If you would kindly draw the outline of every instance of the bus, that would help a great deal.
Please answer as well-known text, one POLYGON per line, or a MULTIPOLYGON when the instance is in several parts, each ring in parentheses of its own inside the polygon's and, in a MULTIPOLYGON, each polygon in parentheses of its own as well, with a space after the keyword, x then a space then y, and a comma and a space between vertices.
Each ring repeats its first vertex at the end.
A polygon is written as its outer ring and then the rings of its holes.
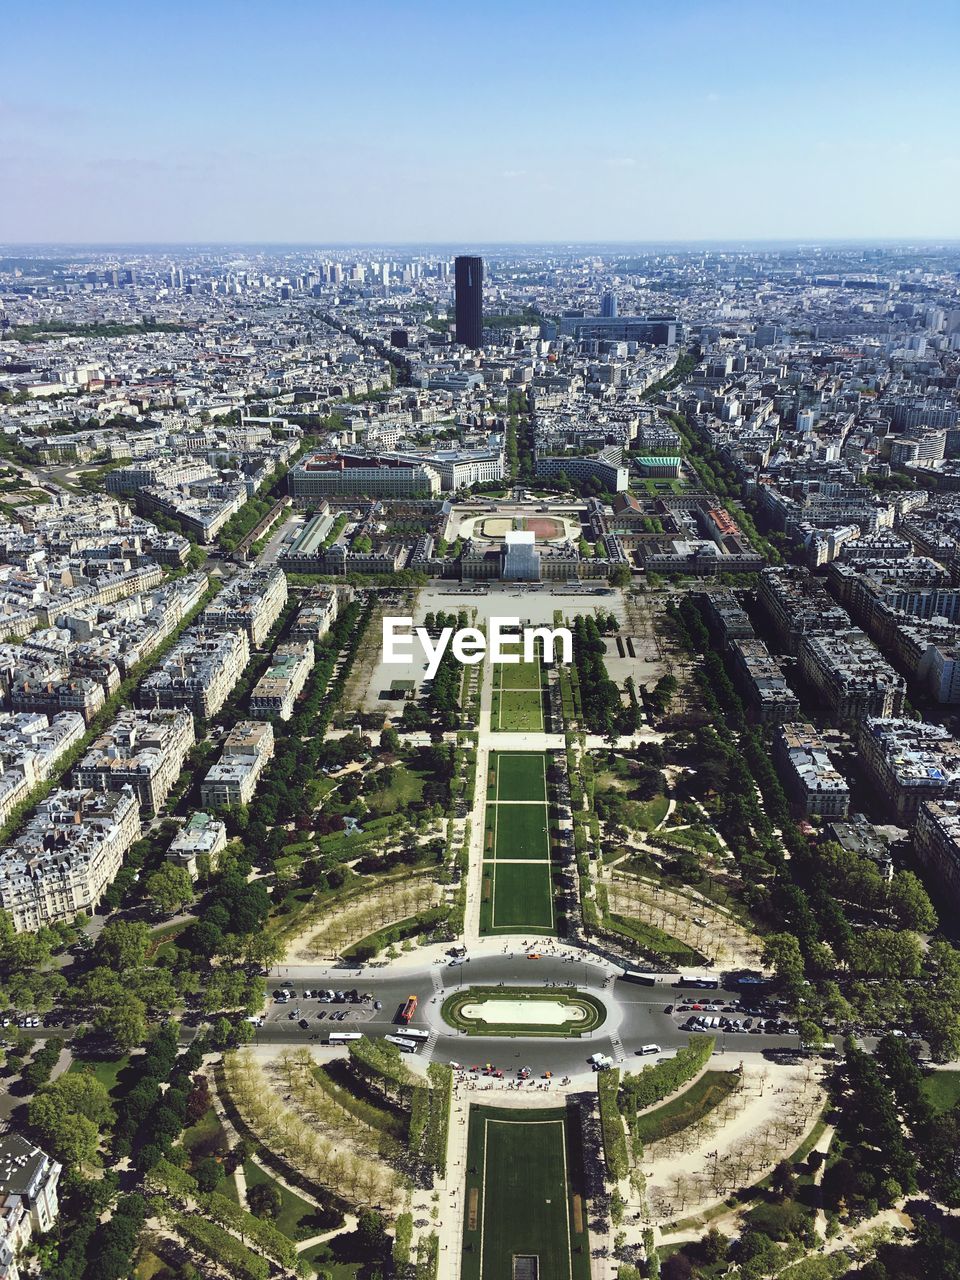
POLYGON ((430 1035, 429 1031, 422 1029, 410 1027, 405 1027, 402 1033, 403 1037, 412 1040, 423 1042, 427 1041, 430 1035))
POLYGON ((384 1038, 385 1042, 392 1044, 398 1047, 401 1052, 416 1052, 420 1046, 418 1042, 403 1036, 398 1036, 386 1035, 384 1038))
POLYGON ((696 975, 682 978, 674 985, 680 987, 691 987, 716 990, 720 987, 719 979, 706 976, 696 975))
POLYGON ((417 1008, 418 1003, 418 999, 416 995, 410 995, 407 999, 400 1013, 399 1020, 405 1023, 410 1022, 417 1008))
POLYGON ((328 1039, 328 1044, 333 1045, 342 1044, 357 1041, 363 1038, 362 1033, 336 1032, 338 1033, 331 1033, 328 1039))

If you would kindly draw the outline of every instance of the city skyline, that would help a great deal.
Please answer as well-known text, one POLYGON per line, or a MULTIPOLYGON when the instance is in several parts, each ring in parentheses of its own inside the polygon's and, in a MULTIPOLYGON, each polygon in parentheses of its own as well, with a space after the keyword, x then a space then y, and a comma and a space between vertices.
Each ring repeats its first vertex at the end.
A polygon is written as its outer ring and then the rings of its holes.
POLYGON ((9 69, 0 109, 6 127, 5 170, 13 199, 0 216, 0 241, 7 243, 406 244, 919 241, 948 239, 960 185, 960 169, 938 139, 960 115, 955 60, 958 12, 944 3, 925 8, 923 24, 905 24, 891 5, 806 6, 802 15, 746 2, 722 9, 697 2, 676 13, 618 3, 583 20, 569 5, 532 4, 517 12, 497 2, 461 15, 424 2, 398 24, 394 10, 373 4, 360 17, 339 7, 285 3, 267 28, 252 10, 216 3, 133 15, 110 0, 96 0, 82 16, 61 3, 11 21, 9 69), (93 74, 107 59, 117 74, 93 74))

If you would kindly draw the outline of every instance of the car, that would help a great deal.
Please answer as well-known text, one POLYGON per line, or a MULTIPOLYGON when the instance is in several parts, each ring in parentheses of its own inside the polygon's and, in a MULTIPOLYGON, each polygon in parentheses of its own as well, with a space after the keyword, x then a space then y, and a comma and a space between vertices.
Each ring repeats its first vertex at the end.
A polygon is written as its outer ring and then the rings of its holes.
POLYGON ((262 1027, 264 1019, 260 1016, 252 1015, 245 1018, 246 1022, 256 1027, 262 1027))
POLYGON ((454 1070, 463 1070, 462 1064, 454 1060, 449 1061, 449 1066, 454 1070))
POLYGON ((291 1011, 288 1015, 288 1020, 295 1020, 297 1017, 297 1011, 291 1011))
POLYGON ((753 1025, 753 1020, 750 1016, 743 1020, 743 1026, 749 1030, 753 1025))
POLYGON ((326 1015, 326 1011, 320 1011, 317 1015, 317 1020, 321 1020, 325 1019, 326 1015))
POLYGON ((531 952, 527 954, 527 960, 541 960, 541 954, 536 952, 531 952))
POLYGON ((378 1011, 382 1009, 382 1002, 379 1000, 374 1000, 374 1009, 378 1011))
POLYGON ((465 963, 462 959, 455 958, 448 961, 448 967, 457 967, 465 963))
POLYGON ((303 1029, 308 1029, 308 1022, 306 1018, 300 1018, 298 1025, 303 1029))
POLYGON ((668 1004, 664 1009, 664 1014, 673 1014, 675 1006, 672 1004, 668 1004))
POLYGON ((643 1045, 635 1051, 636 1055, 641 1056, 645 1056, 653 1054, 659 1054, 661 1051, 660 1045, 653 1043, 649 1043, 643 1045))

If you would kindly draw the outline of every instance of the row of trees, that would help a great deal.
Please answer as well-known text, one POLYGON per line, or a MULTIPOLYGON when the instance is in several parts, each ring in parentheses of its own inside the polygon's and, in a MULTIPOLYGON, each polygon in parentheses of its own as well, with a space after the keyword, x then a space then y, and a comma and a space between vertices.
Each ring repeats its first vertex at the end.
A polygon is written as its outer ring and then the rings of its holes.
POLYGON ((596 622, 592 616, 580 615, 574 621, 574 658, 579 685, 582 709, 587 728, 593 732, 607 735, 634 732, 638 726, 637 711, 633 705, 624 705, 618 686, 612 681, 607 673, 604 660, 605 644, 596 622))

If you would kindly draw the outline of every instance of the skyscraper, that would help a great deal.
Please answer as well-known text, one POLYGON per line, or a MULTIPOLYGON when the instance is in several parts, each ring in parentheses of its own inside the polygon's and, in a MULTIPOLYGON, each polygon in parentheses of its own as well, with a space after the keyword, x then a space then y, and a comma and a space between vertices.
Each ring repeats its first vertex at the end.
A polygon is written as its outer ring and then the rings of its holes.
POLYGON ((482 345, 483 312, 482 305, 483 263, 481 257, 457 256, 455 260, 455 311, 457 343, 478 350, 482 345))
POLYGON ((616 294, 611 291, 607 291, 602 294, 600 314, 602 318, 614 318, 618 317, 618 306, 616 294))

